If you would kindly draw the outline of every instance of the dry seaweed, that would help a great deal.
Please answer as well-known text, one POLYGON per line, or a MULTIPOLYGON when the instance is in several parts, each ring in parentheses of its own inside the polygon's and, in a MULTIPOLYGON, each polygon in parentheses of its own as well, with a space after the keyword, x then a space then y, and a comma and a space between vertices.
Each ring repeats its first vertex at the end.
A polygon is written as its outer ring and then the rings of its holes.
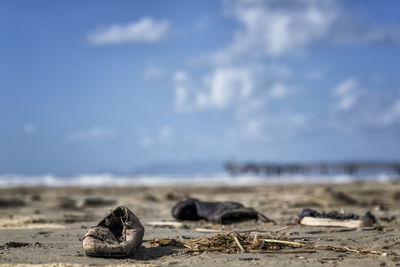
POLYGON ((387 256, 388 253, 378 251, 355 248, 350 248, 345 246, 329 245, 318 245, 307 243, 296 242, 289 240, 284 236, 278 239, 277 239, 267 235, 250 234, 229 233, 225 234, 221 234, 211 237, 206 237, 190 240, 168 239, 156 239, 149 242, 148 247, 167 246, 185 247, 188 252, 213 252, 231 254, 244 252, 249 253, 312 253, 318 250, 328 250, 341 252, 345 252, 369 255, 387 256))

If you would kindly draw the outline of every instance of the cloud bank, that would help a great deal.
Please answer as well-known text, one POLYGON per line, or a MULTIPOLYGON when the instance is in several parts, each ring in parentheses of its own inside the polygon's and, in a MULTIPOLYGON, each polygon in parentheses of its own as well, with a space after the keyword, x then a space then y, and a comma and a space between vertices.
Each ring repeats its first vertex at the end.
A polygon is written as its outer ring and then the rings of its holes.
POLYGON ((338 129, 351 127, 362 129, 392 124, 398 121, 400 103, 387 98, 378 91, 370 95, 372 89, 362 83, 355 77, 351 76, 338 82, 334 88, 326 88, 322 94, 327 103, 319 113, 314 106, 307 110, 307 94, 313 94, 307 86, 319 80, 326 74, 325 70, 311 69, 303 69, 301 74, 289 68, 286 59, 305 60, 316 46, 352 46, 374 44, 400 44, 400 25, 379 26, 372 21, 346 6, 344 1, 328 0, 323 1, 315 0, 249 0, 235 1, 224 1, 224 14, 239 24, 234 33, 231 41, 214 51, 192 57, 187 67, 176 71, 173 77, 176 110, 181 113, 199 112, 205 110, 223 111, 231 109, 234 121, 230 134, 233 138, 257 140, 289 137, 311 129, 331 127, 338 129), (299 85, 299 77, 303 77, 303 84, 299 85), (293 105, 302 102, 302 105, 293 105), (198 67, 204 71, 199 72, 198 67))
POLYGON ((233 41, 223 50, 215 55, 221 60, 228 58, 244 56, 250 52, 256 56, 279 56, 304 52, 311 46, 323 43, 328 44, 387 43, 400 43, 400 27, 379 27, 354 13, 349 11, 342 5, 343 1, 329 0, 322 1, 316 0, 300 0, 296 1, 286 0, 247 0, 243 1, 225 1, 225 13, 242 24, 242 28, 236 32, 233 41))

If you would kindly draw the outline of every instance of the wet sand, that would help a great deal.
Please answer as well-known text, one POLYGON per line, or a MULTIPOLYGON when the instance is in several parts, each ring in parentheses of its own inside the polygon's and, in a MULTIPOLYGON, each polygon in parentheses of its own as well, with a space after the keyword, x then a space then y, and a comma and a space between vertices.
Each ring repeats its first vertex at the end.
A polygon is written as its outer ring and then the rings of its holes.
POLYGON ((13 266, 17 264, 45 264, 53 266, 112 265, 153 266, 169 265, 182 266, 221 266, 228 265, 232 266, 255 265, 290 266, 296 265, 319 266, 333 265, 340 266, 400 266, 400 183, 375 184, 370 182, 338 185, 284 185, 241 187, 207 186, 187 187, 127 187, 123 188, 111 187, 89 188, 22 188, 0 189, 0 266, 13 266), (341 251, 330 251, 318 250, 301 253, 280 253, 256 254, 250 253, 224 254, 211 252, 189 253, 184 248, 169 246, 149 248, 148 242, 156 238, 165 238, 188 239, 200 237, 208 237, 218 234, 199 232, 195 228, 207 228, 219 231, 238 231, 248 230, 275 231, 286 227, 291 226, 284 230, 278 231, 280 235, 293 241, 321 245, 333 245, 384 252, 389 256, 367 255, 341 251), (91 258, 84 255, 81 243, 82 238, 90 226, 97 224, 109 211, 119 205, 126 205, 140 218, 145 228, 144 242, 141 248, 136 251, 132 257, 124 259, 91 258), (150 225, 154 221, 174 221, 170 213, 172 206, 184 197, 192 197, 207 201, 238 201, 261 212, 271 219, 275 220, 276 224, 251 221, 223 227, 203 221, 195 222, 184 222, 180 228, 172 228, 150 225), (351 229, 335 227, 313 227, 296 225, 294 221, 303 208, 311 208, 321 211, 342 210, 362 215, 369 210, 377 217, 379 226, 359 229, 351 229))

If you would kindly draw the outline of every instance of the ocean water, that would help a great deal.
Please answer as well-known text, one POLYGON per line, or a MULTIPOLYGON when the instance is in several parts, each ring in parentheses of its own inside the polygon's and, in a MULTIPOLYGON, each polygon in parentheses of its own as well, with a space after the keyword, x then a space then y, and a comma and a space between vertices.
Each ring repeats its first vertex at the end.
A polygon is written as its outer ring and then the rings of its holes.
POLYGON ((391 174, 351 175, 342 174, 332 175, 292 175, 272 176, 246 175, 232 176, 225 173, 206 174, 152 175, 118 175, 110 173, 104 173, 100 174, 83 174, 72 176, 58 176, 49 174, 45 175, 31 176, 10 174, 4 175, 0 175, 0 187, 4 188, 13 187, 34 187, 39 186, 52 187, 73 186, 71 187, 88 186, 171 186, 210 185, 239 186, 261 185, 276 184, 299 183, 303 184, 308 183, 312 184, 319 183, 347 183, 365 181, 386 183, 385 182, 400 181, 400 176, 391 174))

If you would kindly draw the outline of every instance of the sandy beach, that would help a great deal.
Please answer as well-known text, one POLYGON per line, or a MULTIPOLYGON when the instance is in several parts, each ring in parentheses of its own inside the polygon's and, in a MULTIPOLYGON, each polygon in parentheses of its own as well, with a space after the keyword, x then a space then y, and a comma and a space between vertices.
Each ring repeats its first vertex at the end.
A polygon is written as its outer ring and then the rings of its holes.
POLYGON ((282 266, 300 265, 315 266, 400 266, 400 183, 353 183, 332 185, 300 185, 296 184, 243 187, 228 187, 224 186, 158 187, 34 188, 16 188, 0 189, 0 265, 5 266, 34 264, 58 266, 105 265, 158 266, 163 265, 188 266, 225 266, 261 265, 282 266), (227 254, 211 252, 194 253, 180 247, 172 246, 149 247, 149 242, 157 238, 171 238, 185 240, 201 237, 208 237, 229 232, 247 230, 265 231, 288 240, 318 245, 331 245, 382 252, 387 256, 365 254, 348 251, 313 250, 283 253, 279 251, 264 254, 258 253, 249 253, 227 254), (139 217, 145 228, 145 233, 142 247, 136 251, 132 257, 124 259, 91 258, 84 255, 81 243, 82 238, 90 226, 95 225, 112 209, 120 205, 126 205, 139 217), (175 221, 171 215, 171 207, 178 201, 187 197, 192 197, 207 201, 237 201, 254 208, 277 222, 275 224, 252 221, 224 226, 212 224, 204 221, 186 222, 177 227, 157 226, 153 222, 168 221, 175 221), (378 220, 379 226, 356 229, 333 227, 315 227, 296 225, 294 221, 303 208, 311 208, 321 211, 341 210, 361 215, 370 210, 378 220), (208 233, 197 231, 198 228, 212 229, 208 233))

